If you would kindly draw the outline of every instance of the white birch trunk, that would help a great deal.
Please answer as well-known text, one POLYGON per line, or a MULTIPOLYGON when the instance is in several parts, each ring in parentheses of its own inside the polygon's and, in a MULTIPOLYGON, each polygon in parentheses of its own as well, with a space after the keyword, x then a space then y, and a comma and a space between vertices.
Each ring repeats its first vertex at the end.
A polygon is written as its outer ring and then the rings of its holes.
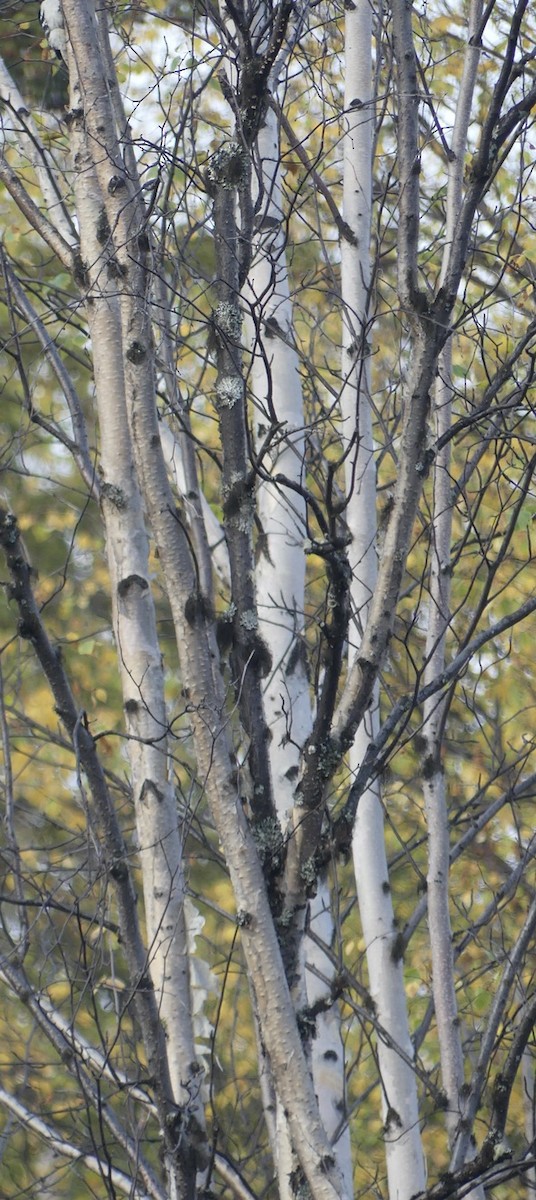
POLYGON ((266 1049, 269 1055, 277 1090, 287 1115, 293 1144, 315 1200, 340 1200, 348 1195, 335 1165, 322 1126, 292 1006, 258 855, 243 811, 225 730, 224 697, 211 624, 202 617, 190 619, 197 582, 189 541, 175 515, 160 443, 155 402, 155 383, 146 261, 145 216, 138 190, 133 190, 118 155, 117 138, 94 32, 91 9, 79 0, 63 0, 64 12, 80 72, 85 125, 113 239, 119 271, 116 283, 120 298, 124 375, 129 426, 135 447, 137 467, 162 562, 175 629, 184 685, 189 697, 199 774, 206 779, 206 792, 227 861, 241 923, 244 952, 256 996, 266 1049))
MULTIPOLYGON (((428 832, 427 900, 432 964, 432 985, 440 1051, 442 1083, 448 1103, 446 1121, 450 1145, 454 1149, 463 1114, 464 1058, 455 987, 455 967, 449 906, 450 847, 447 788, 441 757, 442 738, 446 713, 445 702, 430 697, 423 707, 423 731, 426 741, 423 775, 423 789, 428 832)), ((435 458, 429 602, 424 681, 425 685, 444 671, 446 640, 450 618, 450 571, 452 528, 452 484, 450 472, 450 445, 448 440, 435 458)), ((447 194, 446 240, 440 286, 444 283, 462 200, 464 158, 480 49, 471 43, 481 18, 483 0, 474 0, 470 14, 467 47, 454 128, 447 194)), ((438 440, 449 431, 452 420, 452 342, 450 338, 440 356, 434 399, 435 433, 438 440)), ((468 1193, 470 1200, 484 1200, 484 1189, 479 1184, 468 1193)))
MULTIPOLYGON (((298 773, 300 750, 311 729, 311 717, 307 681, 300 646, 305 580, 303 546, 305 508, 302 499, 266 481, 258 486, 257 507, 262 530, 262 545, 256 568, 259 631, 271 653, 272 667, 263 693, 266 721, 271 734, 270 761, 276 810, 282 830, 286 829, 298 773)), ((292 345, 293 324, 286 268, 279 158, 279 138, 274 114, 270 111, 257 139, 261 180, 262 204, 259 221, 260 231, 243 295, 245 303, 245 325, 251 352, 250 383, 257 450, 264 445, 276 420, 284 425, 276 432, 262 466, 266 472, 280 473, 295 481, 303 458, 303 424, 301 394, 296 353, 292 345)), ((292 1148, 287 1120, 280 1099, 276 1096, 276 1137, 272 1142, 281 1200, 292 1200, 291 1182, 298 1162, 292 1148)), ((307 1003, 303 985, 299 994, 298 1007, 307 1003)))
MULTIPOLYGON (((343 217, 356 239, 342 242, 343 347, 341 404, 347 453, 346 461, 347 519, 352 539, 349 555, 352 570, 349 669, 356 658, 377 578, 376 537, 376 483, 370 399, 370 366, 367 330, 370 271, 369 253, 371 222, 374 105, 372 93, 372 10, 367 3, 346 10, 345 43, 346 52, 344 152, 344 194, 343 217)), ((387 864, 379 783, 369 786, 359 801, 352 842, 353 859, 362 930, 365 943, 370 990, 378 1019, 393 1041, 389 1047, 380 1039, 377 1048, 381 1085, 389 1195, 390 1200, 406 1200, 425 1188, 426 1175, 419 1125, 416 1080, 411 1064, 415 1053, 409 1031, 402 963, 395 955, 396 935, 387 864)), ((349 755, 351 769, 356 772, 378 727, 378 692, 376 687, 370 710, 359 728, 349 755)))
MULTIPOLYGON (((261 230, 244 295, 252 352, 250 382, 253 399, 256 442, 259 450, 273 428, 273 435, 263 465, 268 475, 281 474, 297 486, 302 482, 304 449, 303 407, 297 355, 293 345, 293 320, 286 261, 280 174, 280 152, 276 116, 270 110, 258 138, 264 196, 260 219, 261 230)), ((270 750, 276 808, 284 828, 293 802, 301 749, 312 726, 311 704, 302 645, 305 580, 305 503, 297 493, 269 481, 259 486, 257 501, 263 539, 257 569, 260 629, 271 650, 273 667, 265 689, 264 699, 267 722, 272 735, 270 750)))
MULTIPOLYGON (((258 449, 265 445, 272 429, 274 433, 262 465, 268 476, 281 475, 298 486, 304 481, 304 411, 298 357, 293 344, 293 314, 286 257, 278 121, 270 108, 257 140, 262 201, 258 221, 260 231, 244 294, 251 363, 249 379, 253 400, 256 444, 258 449)), ((268 479, 258 487, 257 508, 262 529, 262 547, 256 570, 260 632, 271 652, 272 666, 264 692, 266 720, 271 733, 270 760, 277 814, 283 830, 287 828, 295 799, 301 751, 312 729, 312 712, 304 643, 305 575, 305 502, 297 492, 268 479)), ((344 1059, 337 1006, 316 1017, 316 1034, 311 1043, 311 1061, 320 1114, 348 1192, 353 1185, 349 1129, 342 1125, 345 1098, 344 1059)), ((305 938, 303 953, 305 968, 297 1004, 311 1004, 328 994, 334 967, 315 941, 305 938)), ((309 920, 316 935, 330 945, 333 934, 329 886, 320 880, 316 896, 309 902, 309 920)), ((280 1196, 290 1196, 291 1153, 285 1133, 286 1123, 278 1105, 277 1121, 279 1151, 277 1155, 280 1196)))
MULTIPOLYGON (((142 501, 136 474, 126 409, 121 324, 116 282, 103 225, 104 202, 83 123, 75 120, 72 125, 73 182, 80 233, 81 257, 88 267, 87 321, 93 348, 96 402, 100 434, 100 492, 111 586, 113 627, 117 647, 127 734, 127 746, 143 884, 147 938, 147 958, 166 1035, 170 1076, 175 1100, 188 1114, 190 1129, 203 1158, 204 1120, 192 1023, 187 932, 185 923, 182 848, 174 790, 168 769, 167 746, 168 723, 164 698, 164 680, 150 580, 149 549, 142 501)), ((80 102, 74 61, 69 63, 74 110, 80 102)))
MULTIPOLYGON (((352 1156, 349 1126, 345 1120, 346 1104, 345 1057, 341 1031, 340 1006, 334 1004, 324 1012, 319 1012, 316 1018, 316 1033, 311 1046, 313 1077, 323 1123, 334 1150, 339 1167, 349 1192, 352 1193, 352 1156)), ((333 963, 312 938, 306 936, 304 944, 307 1001, 310 1006, 327 998, 334 973, 333 963)), ((329 948, 334 934, 331 893, 327 882, 320 879, 316 894, 309 904, 309 924, 312 932, 329 948)))

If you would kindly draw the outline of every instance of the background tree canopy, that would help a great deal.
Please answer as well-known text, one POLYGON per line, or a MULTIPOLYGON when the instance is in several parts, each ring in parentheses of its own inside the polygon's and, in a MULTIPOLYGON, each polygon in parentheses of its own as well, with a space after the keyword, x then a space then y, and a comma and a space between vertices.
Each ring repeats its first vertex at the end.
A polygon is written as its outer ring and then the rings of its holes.
POLYGON ((107 1198, 279 1200, 499 1200, 536 1196, 535 1021, 535 858, 534 481, 535 17, 528 0, 315 3, 59 0, 44 13, 62 44, 63 62, 43 36, 37 3, 0 6, 1 405, 0 430, 0 716, 2 745, 0 865, 0 1193, 6 1200, 107 1198))

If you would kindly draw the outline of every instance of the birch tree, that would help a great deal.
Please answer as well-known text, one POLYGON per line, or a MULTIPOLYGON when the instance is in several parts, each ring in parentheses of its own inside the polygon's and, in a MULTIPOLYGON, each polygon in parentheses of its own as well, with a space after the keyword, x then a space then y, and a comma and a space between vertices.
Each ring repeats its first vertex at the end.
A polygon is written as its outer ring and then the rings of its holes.
POLYGON ((3 5, 2 99, 3 463, 0 539, 4 555, 0 697, 3 804, 0 971, 6 1039, 0 1098, 5 1196, 261 1197, 295 1200, 501 1198, 534 1189, 534 809, 531 528, 534 505, 533 129, 535 24, 528 2, 457 5, 259 3, 119 5, 61 0, 45 9, 46 46, 32 5, 3 5), (52 92, 19 67, 32 54, 59 82, 52 92), (64 92, 66 105, 52 110, 41 100, 64 92))

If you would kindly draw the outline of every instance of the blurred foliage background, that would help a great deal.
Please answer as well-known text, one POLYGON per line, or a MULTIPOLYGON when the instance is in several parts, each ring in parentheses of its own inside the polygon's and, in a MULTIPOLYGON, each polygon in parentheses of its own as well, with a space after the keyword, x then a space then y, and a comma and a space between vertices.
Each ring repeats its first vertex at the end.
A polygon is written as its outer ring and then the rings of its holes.
MULTIPOLYGON (((69 453, 65 402, 35 331, 14 305, 5 264, 10 263, 68 368, 82 402, 97 473, 98 435, 93 416, 91 355, 78 291, 2 190, 1 426, 0 485, 20 523, 47 629, 62 652, 81 712, 98 742, 135 864, 136 852, 100 514, 69 453)), ((154 1118, 136 1098, 134 1084, 143 1087, 145 1064, 127 993, 113 903, 97 871, 84 787, 30 644, 18 638, 15 612, 5 587, 0 594, 5 804, 13 802, 14 832, 20 850, 28 945, 23 965, 36 995, 103 1055, 108 1071, 94 1080, 105 1104, 115 1107, 156 1168, 160 1157, 154 1118)), ((455 414, 451 487, 455 497, 450 654, 454 655, 478 630, 523 602, 533 592, 534 442, 533 350, 490 396, 503 363, 533 321, 535 248, 534 151, 530 133, 497 173, 479 217, 465 289, 457 306, 454 342, 455 414)), ((151 194, 155 255, 171 313, 181 405, 188 411, 206 493, 219 516, 219 453, 209 326, 213 299, 214 249, 203 167, 228 122, 216 76, 219 58, 217 29, 194 4, 109 4, 119 75, 129 105, 142 182, 151 194)), ((452 917, 457 954, 457 991, 469 1074, 502 968, 534 893, 534 788, 515 794, 533 768, 535 718, 534 627, 527 624, 487 643, 454 686, 444 745, 452 830, 452 917)), ((340 385, 339 235, 325 190, 339 204, 341 191, 340 131, 343 77, 342 9, 319 3, 294 53, 283 91, 283 159, 291 284, 308 423, 307 476, 311 491, 323 505, 342 468, 337 396, 340 385)), ((223 1147, 260 1198, 276 1195, 260 1100, 248 995, 227 874, 195 774, 167 604, 154 558, 154 584, 167 681, 177 803, 188 818, 188 887, 205 922, 197 937, 196 956, 209 972, 198 1025, 207 1063, 206 1092, 214 1149, 223 1147)), ((421 712, 415 706, 391 749, 382 779, 393 894, 406 965, 405 978, 418 1059, 424 1137, 433 1179, 449 1165, 442 1118, 425 907, 426 837, 422 795, 421 712)), ((371 328, 380 528, 389 508, 397 461, 401 381, 407 361, 408 331, 396 300, 396 149, 389 35, 380 28, 374 235, 375 297, 371 328)), ((348 1068, 348 1109, 355 1151, 355 1195, 381 1196, 384 1173, 378 1079, 359 919, 349 865, 334 861, 330 875, 339 927, 332 951, 343 980, 342 1009, 348 1068)), ((67 1065, 54 1055, 25 996, 2 985, 0 1083, 77 1145, 120 1168, 125 1164, 67 1065)), ((422 108, 422 286, 437 279, 444 226, 445 153, 439 124, 448 122, 459 81, 461 13, 439 3, 415 6, 415 28, 432 103, 422 108)), ((54 160, 63 194, 70 199, 66 72, 44 45, 35 3, 6 3, 0 10, 0 51, 54 160)), ((0 1134, 1 1194, 8 1200, 23 1196, 75 1200, 109 1195, 107 1179, 56 1156, 48 1144, 6 1113, 0 1134)), ((401 696, 418 688, 423 663, 431 528, 431 484, 426 481, 381 693, 384 716, 401 696)), ((2 953, 16 959, 20 935, 13 847, 7 818, 2 829, 0 908, 2 953)), ((309 556, 307 631, 312 687, 322 669, 322 624, 329 601, 323 562, 309 556)), ((505 42, 509 8, 495 5, 495 52, 483 56, 477 94, 480 113, 485 113, 505 42)), ((527 959, 495 1049, 494 1072, 505 1057, 525 996, 534 989, 535 959, 527 959)), ((512 1101, 508 1135, 516 1153, 526 1142, 525 1076, 521 1074, 512 1101)), ((4 155, 20 167, 20 149, 3 106, 4 155)), ((172 421, 182 417, 160 377, 159 408, 172 421)), ((333 813, 346 794, 349 780, 343 769, 333 783, 333 813)), ((522 52, 535 49, 533 16, 522 52)), ((38 196, 30 167, 21 165, 27 186, 38 196)), ((497 1200, 511 1200, 507 1184, 494 1190, 497 1200)), ((229 600, 221 584, 219 606, 229 600)))

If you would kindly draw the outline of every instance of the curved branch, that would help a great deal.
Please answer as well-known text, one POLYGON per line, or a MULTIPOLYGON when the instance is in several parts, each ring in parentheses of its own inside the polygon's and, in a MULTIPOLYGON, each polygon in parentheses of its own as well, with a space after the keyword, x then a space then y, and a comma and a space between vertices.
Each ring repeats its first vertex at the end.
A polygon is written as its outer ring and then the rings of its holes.
MULTIPOLYGON (((4 959, 0 961, 0 978, 19 998, 26 1006, 62 1062, 76 1079, 89 1106, 96 1112, 102 1114, 102 1118, 114 1138, 126 1153, 134 1168, 139 1173, 152 1200, 162 1200, 162 1190, 152 1171, 140 1153, 139 1144, 129 1136, 117 1119, 110 1105, 103 1105, 91 1071, 94 1066, 100 1067, 101 1056, 77 1037, 73 1037, 72 1030, 44 997, 35 991, 23 970, 4 959)), ((117 1086, 118 1078, 108 1066, 108 1075, 117 1086)), ((142 1089, 136 1088, 136 1100, 143 1096, 142 1089)))
POLYGON ((525 1005, 522 1017, 516 1031, 504 1065, 494 1081, 493 1096, 493 1106, 490 1132, 488 1137, 494 1145, 499 1145, 503 1138, 512 1088, 522 1059, 523 1053, 534 1030, 536 1022, 536 992, 525 1005))
POLYGON ((89 490, 90 495, 98 497, 99 487, 95 465, 90 454, 85 421, 80 400, 71 377, 62 360, 55 343, 48 333, 44 324, 15 275, 3 250, 0 246, 0 253, 7 285, 14 298, 18 310, 27 321, 29 326, 34 330, 61 389, 68 407, 72 424, 72 440, 68 442, 68 447, 89 490))
POLYGON ((397 702, 376 738, 370 744, 363 762, 355 777, 348 798, 334 826, 330 841, 340 848, 346 846, 360 796, 372 775, 381 770, 387 755, 380 756, 380 751, 384 749, 400 722, 406 719, 411 711, 430 697, 440 692, 462 673, 473 655, 479 651, 487 642, 516 625, 536 611, 536 597, 532 597, 521 606, 475 637, 470 644, 460 651, 442 673, 424 687, 417 689, 397 702))
POLYGON ((65 1139, 56 1128, 33 1113, 18 1099, 0 1087, 0 1102, 30 1131, 45 1141, 49 1149, 60 1156, 73 1160, 106 1181, 130 1198, 135 1194, 136 1200, 165 1200, 165 1194, 157 1185, 148 1192, 140 1190, 132 1178, 96 1155, 88 1153, 65 1139))
POLYGON ((122 941, 129 972, 134 1004, 141 1026, 149 1070, 152 1076, 161 1127, 169 1139, 172 1154, 176 1150, 173 1129, 177 1114, 169 1073, 165 1037, 157 1009, 154 990, 148 969, 147 956, 141 935, 135 895, 129 864, 129 858, 102 766, 97 753, 94 740, 75 702, 62 660, 51 643, 41 618, 31 586, 31 572, 19 534, 15 516, 0 508, 0 544, 4 549, 12 582, 11 597, 17 604, 19 611, 19 635, 31 642, 53 695, 57 711, 71 738, 76 752, 79 772, 83 771, 87 779, 102 837, 101 845, 105 869, 115 889, 122 941))
POLYGON ((4 156, 0 152, 0 180, 4 185, 19 209, 33 228, 41 237, 70 273, 74 271, 76 264, 76 254, 72 247, 65 240, 45 214, 38 207, 24 187, 19 178, 9 165, 4 156))
MULTIPOLYGON (((533 937, 536 929, 536 896, 532 903, 522 930, 514 948, 510 953, 499 985, 494 996, 485 1031, 481 1041, 479 1056, 474 1068, 470 1093, 462 1114, 463 1120, 460 1134, 457 1140, 452 1158, 451 1168, 454 1172, 464 1163, 471 1138, 474 1120, 480 1103, 487 1076, 487 1068, 491 1060, 499 1025, 504 1017, 505 1002, 514 982, 525 952, 533 937)), ((506 1090, 501 1105, 497 1097, 495 1106, 498 1114, 498 1129, 505 1113, 504 1103, 509 1097, 511 1086, 508 1075, 506 1079, 506 1090)), ((517 1039, 514 1039, 514 1049, 518 1044, 517 1039)), ((510 1065, 510 1074, 513 1067, 513 1059, 510 1065)))

